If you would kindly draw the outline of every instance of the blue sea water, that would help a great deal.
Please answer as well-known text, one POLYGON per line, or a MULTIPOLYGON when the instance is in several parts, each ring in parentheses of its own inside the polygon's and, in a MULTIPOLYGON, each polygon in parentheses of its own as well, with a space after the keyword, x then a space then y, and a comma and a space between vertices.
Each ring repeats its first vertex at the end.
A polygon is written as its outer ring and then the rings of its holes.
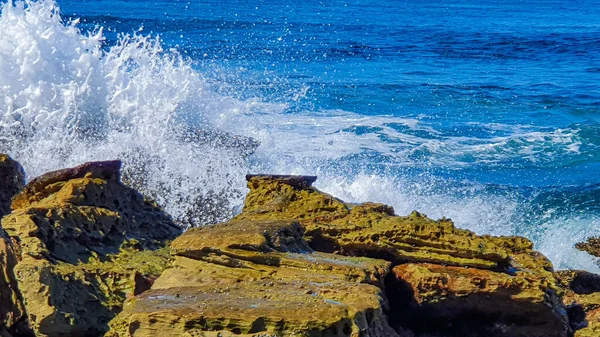
MULTIPOLYGON (((450 216, 458 226, 480 233, 526 236, 560 268, 582 268, 599 271, 594 258, 573 248, 574 243, 600 233, 600 1, 557 1, 412 0, 248 1, 47 0, 36 3, 28 2, 13 16, 38 44, 19 49, 19 43, 0 42, 0 72, 33 62, 26 51, 37 48, 55 68, 40 65, 35 76, 19 71, 20 81, 0 80, 0 94, 7 102, 4 127, 17 124, 35 137, 8 139, 6 149, 37 173, 63 164, 120 155, 132 163, 143 156, 156 177, 150 187, 162 192, 170 180, 189 188, 156 195, 174 214, 188 214, 186 194, 223 195, 229 200, 225 208, 215 208, 224 218, 240 209, 245 173, 318 174, 317 187, 348 201, 379 201, 393 205, 399 215, 417 209, 432 217, 450 216), (249 157, 216 145, 198 148, 171 138, 173 122, 256 139, 261 145, 249 157), (102 142, 79 135, 75 126, 87 123, 100 130, 98 123, 108 130, 102 142), (60 154, 56 160, 40 157, 33 148, 41 148, 60 154), (75 137, 45 142, 49 134, 66 133, 74 132, 75 137), (76 54, 57 54, 52 47, 74 49, 76 54), (43 124, 56 120, 48 133, 40 133, 43 124), (17 14, 37 9, 33 20, 17 14), (64 31, 51 17, 60 16, 64 31), (39 88, 38 97, 26 88, 39 88)), ((0 32, 9 28, 5 4, 0 32)))

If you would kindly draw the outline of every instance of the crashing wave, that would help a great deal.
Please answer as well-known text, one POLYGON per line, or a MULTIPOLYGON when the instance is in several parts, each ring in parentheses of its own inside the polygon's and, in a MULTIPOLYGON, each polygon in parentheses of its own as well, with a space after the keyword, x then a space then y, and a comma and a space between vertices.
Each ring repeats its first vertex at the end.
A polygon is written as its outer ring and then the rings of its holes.
POLYGON ((220 96, 213 92, 200 73, 193 69, 191 62, 173 50, 165 51, 159 38, 134 34, 121 34, 115 46, 105 46, 102 27, 86 34, 77 28, 78 21, 63 22, 55 0, 10 2, 2 5, 0 22, 0 151, 9 153, 26 167, 30 178, 47 171, 88 161, 121 158, 124 162, 125 174, 130 182, 141 187, 163 204, 170 213, 184 225, 197 225, 224 220, 233 214, 233 209, 241 203, 245 189, 243 177, 247 170, 246 156, 257 148, 257 143, 249 138, 218 131, 211 123, 215 115, 232 115, 244 110, 244 104, 232 98, 220 96))

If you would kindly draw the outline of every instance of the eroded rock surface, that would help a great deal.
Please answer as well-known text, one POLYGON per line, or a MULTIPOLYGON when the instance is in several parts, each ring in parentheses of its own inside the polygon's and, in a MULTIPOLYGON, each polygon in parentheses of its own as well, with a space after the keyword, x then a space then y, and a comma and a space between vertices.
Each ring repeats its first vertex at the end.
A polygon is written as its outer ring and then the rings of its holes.
POLYGON ((600 336, 600 275, 593 274, 585 271, 569 270, 556 272, 559 283, 564 290, 564 294, 563 301, 567 309, 572 327, 575 331, 575 337, 593 337, 600 336))
POLYGON ((17 336, 30 336, 32 332, 28 324, 23 302, 13 270, 17 263, 17 254, 12 241, 1 228, 0 230, 0 336, 9 336, 13 334, 17 336))
POLYGON ((207 227, 191 229, 172 243, 170 252, 174 257, 173 266, 165 271, 150 290, 128 301, 123 312, 112 321, 109 336, 154 336, 160 332, 172 336, 280 336, 331 337, 335 336, 392 337, 399 335, 388 325, 384 311, 386 304, 382 289, 383 279, 389 270, 390 262, 367 258, 342 256, 312 251, 302 237, 304 230, 297 221, 239 221, 207 227))
POLYGON ((306 229, 305 238, 314 250, 352 256, 363 256, 388 260, 395 266, 393 278, 388 278, 386 292, 394 310, 390 317, 392 326, 412 329, 415 335, 458 336, 477 336, 481 335, 509 337, 568 336, 570 332, 566 311, 561 301, 562 290, 554 277, 551 263, 544 256, 532 250, 533 244, 526 238, 481 236, 455 227, 451 220, 445 219, 434 221, 414 211, 410 216, 396 216, 390 206, 371 203, 349 204, 310 187, 311 180, 299 185, 297 176, 291 185, 289 177, 248 176, 248 185, 250 189, 243 212, 234 219, 241 220, 291 219, 299 221, 306 229))
POLYGON ((19 288, 22 294, 32 327, 42 336, 89 336, 102 335, 108 328, 107 322, 119 312, 126 297, 135 295, 150 287, 152 280, 158 277, 168 262, 168 243, 179 234, 180 230, 164 212, 154 203, 120 182, 120 161, 87 163, 78 167, 49 173, 33 180, 12 201, 13 212, 2 220, 2 226, 14 241, 18 252, 18 262, 14 269, 19 288))
POLYGON ((586 252, 596 257, 600 257, 600 237, 592 237, 587 240, 588 241, 578 243, 574 246, 578 249, 586 252))
MULTIPOLYGON (((17 262, 17 256, 14 244, 9 236, 0 227, 0 335, 5 336, 12 334, 26 335, 30 333, 26 319, 25 310, 13 270, 17 262)), ((5 154, 0 154, 0 218, 10 212, 10 205, 12 197, 20 191, 24 185, 24 170, 20 164, 5 154)))
POLYGON ((463 336, 504 336, 549 337, 566 335, 568 321, 559 297, 549 287, 550 280, 533 272, 528 275, 515 276, 503 273, 480 269, 432 264, 410 264, 397 265, 393 270, 397 286, 388 293, 396 304, 393 308, 394 314, 390 317, 403 326, 416 331, 434 332, 441 331, 448 335, 463 336), (409 301, 402 301, 402 297, 410 294, 409 301))

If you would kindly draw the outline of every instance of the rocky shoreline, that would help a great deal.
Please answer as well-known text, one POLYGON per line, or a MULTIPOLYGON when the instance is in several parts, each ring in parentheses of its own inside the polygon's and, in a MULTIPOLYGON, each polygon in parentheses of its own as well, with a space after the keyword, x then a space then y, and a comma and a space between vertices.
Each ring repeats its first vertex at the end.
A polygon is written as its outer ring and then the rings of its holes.
MULTIPOLYGON (((600 336, 600 276, 582 271, 554 271, 549 260, 534 249, 528 238, 479 235, 455 227, 450 219, 433 220, 415 211, 407 216, 396 216, 392 207, 377 203, 349 204, 310 186, 317 177, 261 175, 247 176, 249 190, 243 211, 227 223, 183 230, 156 203, 121 182, 120 161, 96 162, 45 174, 25 184, 23 167, 9 157, 0 153, 0 214, 3 218, 0 245, 0 336, 124 336, 295 337, 596 337, 600 336)), ((593 238, 577 247, 598 256, 600 240, 593 238)))

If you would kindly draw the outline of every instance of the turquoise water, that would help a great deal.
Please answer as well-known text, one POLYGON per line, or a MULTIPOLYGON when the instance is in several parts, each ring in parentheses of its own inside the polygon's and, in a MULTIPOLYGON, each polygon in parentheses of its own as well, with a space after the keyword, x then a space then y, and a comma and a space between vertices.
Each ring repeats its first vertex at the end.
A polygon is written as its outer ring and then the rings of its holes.
MULTIPOLYGON (((397 1, 154 1, 60 0, 37 5, 47 9, 57 4, 63 25, 78 18, 77 32, 66 34, 59 26, 22 17, 14 20, 29 23, 28 40, 54 33, 34 47, 49 43, 42 55, 54 55, 52 44, 61 49, 80 46, 74 55, 48 56, 47 62, 57 66, 36 68, 38 75, 17 74, 19 84, 0 80, 0 96, 11 97, 11 109, 25 108, 27 112, 4 122, 5 127, 17 125, 32 136, 8 140, 5 150, 30 166, 33 173, 80 161, 119 156, 132 165, 146 165, 153 176, 150 187, 159 191, 172 180, 187 188, 173 188, 157 197, 176 215, 187 214, 188 195, 225 196, 229 203, 214 206, 209 217, 195 218, 193 225, 220 220, 239 210, 244 192, 244 173, 319 174, 317 187, 349 201, 375 200, 393 205, 399 215, 417 209, 432 217, 450 216, 460 226, 481 233, 528 236, 559 267, 598 269, 592 258, 571 248, 575 242, 600 233, 600 10, 600 1, 397 1), (253 138, 261 144, 250 157, 210 141, 199 147, 172 137, 174 124, 253 138), (48 98, 39 99, 24 88, 44 82, 48 98), (83 124, 103 135, 100 142, 78 132, 83 124), (83 86, 81 72, 93 81, 85 95, 68 88, 83 86), (59 155, 56 160, 41 156, 31 149, 41 147, 59 155), (87 50, 99 49, 88 61, 87 50), (42 115, 41 122, 30 116, 42 115), (52 120, 52 127, 41 127, 52 120)), ((20 53, 18 43, 0 42, 0 70, 33 61, 20 53)), ((48 13, 41 10, 33 16, 48 19, 48 13)))

